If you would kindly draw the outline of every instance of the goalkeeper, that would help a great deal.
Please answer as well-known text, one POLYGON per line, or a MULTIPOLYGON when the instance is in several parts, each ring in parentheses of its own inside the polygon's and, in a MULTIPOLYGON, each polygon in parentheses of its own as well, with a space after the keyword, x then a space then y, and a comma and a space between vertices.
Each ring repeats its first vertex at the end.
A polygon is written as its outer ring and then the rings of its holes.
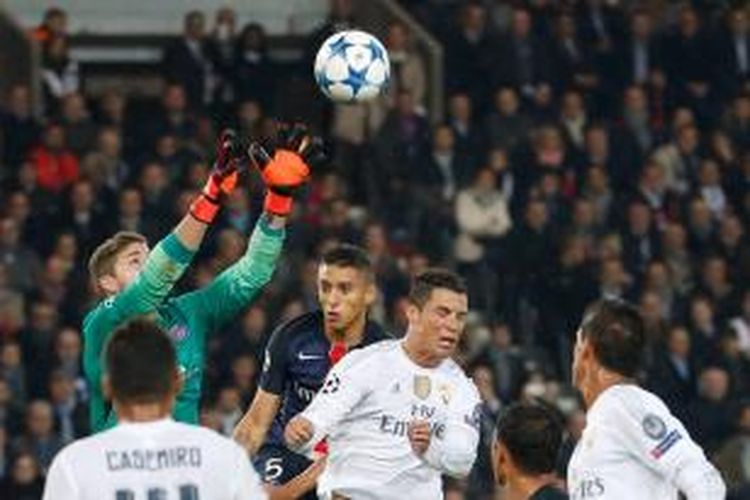
POLYGON ((96 432, 115 426, 116 418, 111 405, 101 388, 102 364, 101 356, 108 339, 119 325, 136 316, 149 315, 167 331, 175 346, 184 382, 173 410, 175 420, 198 424, 200 398, 208 335, 218 330, 252 300, 272 276, 284 239, 286 219, 291 210, 293 192, 306 182, 310 171, 308 163, 320 156, 319 144, 310 138, 304 125, 280 128, 274 142, 277 148, 269 153, 261 146, 252 143, 248 151, 251 160, 260 171, 267 190, 263 214, 256 225, 244 256, 204 288, 176 297, 167 296, 190 263, 208 227, 217 215, 220 203, 236 186, 239 165, 244 156, 232 132, 221 134, 216 161, 201 195, 191 204, 189 212, 170 234, 149 251, 144 236, 130 232, 119 232, 96 249, 90 258, 89 269, 98 292, 103 300, 84 318, 84 370, 91 389, 90 415, 92 430, 96 432))

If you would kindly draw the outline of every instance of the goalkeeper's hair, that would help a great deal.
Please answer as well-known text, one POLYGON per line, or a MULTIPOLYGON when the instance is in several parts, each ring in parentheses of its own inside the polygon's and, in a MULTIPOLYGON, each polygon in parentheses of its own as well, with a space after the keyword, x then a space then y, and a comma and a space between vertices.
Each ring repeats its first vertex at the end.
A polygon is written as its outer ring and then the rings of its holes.
POLYGON ((114 266, 118 255, 129 245, 133 243, 147 243, 147 239, 142 235, 138 233, 130 231, 120 231, 99 245, 92 254, 88 263, 88 269, 91 277, 95 280, 114 272, 114 266))
POLYGON ((438 289, 446 289, 459 294, 467 294, 467 288, 466 284, 462 277, 450 270, 443 268, 431 268, 424 271, 413 278, 411 288, 409 294, 409 301, 421 309, 431 297, 433 290, 438 289))
POLYGON ((636 308, 624 301, 618 300, 603 300, 596 303, 587 309, 580 327, 583 338, 590 342, 598 362, 604 367, 625 377, 634 377, 641 366, 646 343, 644 323, 640 314, 636 308))
POLYGON ((176 353, 171 341, 163 330, 152 321, 144 318, 136 318, 117 329, 107 344, 105 355, 105 372, 109 379, 113 399, 124 404, 145 404, 161 402, 172 395, 176 388, 177 370, 176 353))
POLYGON ((517 403, 510 406, 498 420, 495 432, 495 439, 505 446, 512 458, 514 464, 522 473, 533 476, 554 472, 563 437, 563 424, 560 415, 546 405, 539 403, 517 403))
POLYGON ((322 255, 321 262, 326 265, 352 268, 363 273, 370 279, 374 279, 374 272, 371 260, 365 250, 360 247, 350 244, 339 244, 328 250, 322 255))

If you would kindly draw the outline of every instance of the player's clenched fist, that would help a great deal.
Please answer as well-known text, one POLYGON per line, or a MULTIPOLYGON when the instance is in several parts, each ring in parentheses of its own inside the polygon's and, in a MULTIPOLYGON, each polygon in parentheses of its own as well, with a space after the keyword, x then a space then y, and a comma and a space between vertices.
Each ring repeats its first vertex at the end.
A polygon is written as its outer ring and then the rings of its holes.
POLYGON ((430 426, 429 422, 421 420, 417 420, 410 423, 408 429, 407 434, 411 444, 412 448, 417 455, 423 455, 429 446, 431 434, 430 426))
POLYGON ((314 431, 312 423, 304 417, 298 416, 290 421, 287 425, 284 432, 284 438, 288 446, 292 448, 300 448, 313 438, 314 431))

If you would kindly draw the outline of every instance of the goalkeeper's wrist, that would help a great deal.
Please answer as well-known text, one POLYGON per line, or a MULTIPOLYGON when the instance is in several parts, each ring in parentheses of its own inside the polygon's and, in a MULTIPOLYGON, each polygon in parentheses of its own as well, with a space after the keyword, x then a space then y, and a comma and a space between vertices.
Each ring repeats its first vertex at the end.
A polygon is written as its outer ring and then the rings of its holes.
POLYGON ((205 191, 200 195, 191 203, 189 211, 190 215, 197 220, 207 225, 212 223, 218 213, 220 207, 218 200, 207 195, 205 191))
POLYGON ((286 216, 291 213, 293 202, 293 198, 288 195, 283 195, 268 189, 264 202, 264 210, 271 214, 281 216, 286 216))
POLYGON ((214 174, 211 174, 205 184, 202 190, 202 194, 208 198, 214 200, 218 201, 221 195, 221 183, 214 174))

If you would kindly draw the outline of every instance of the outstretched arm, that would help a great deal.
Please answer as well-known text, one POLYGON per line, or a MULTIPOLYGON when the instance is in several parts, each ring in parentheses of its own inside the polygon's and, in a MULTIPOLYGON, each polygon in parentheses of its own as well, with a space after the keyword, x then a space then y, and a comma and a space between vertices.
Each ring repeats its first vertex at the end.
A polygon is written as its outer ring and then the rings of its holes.
MULTIPOLYGON (((219 142, 217 159, 210 177, 202 193, 192 204, 189 212, 169 235, 159 242, 149 254, 141 270, 132 283, 119 293, 107 299, 84 319, 84 370, 94 393, 99 391, 101 375, 100 355, 106 342, 117 326, 134 317, 154 312, 165 299, 190 263, 204 236, 207 228, 216 215, 221 197, 233 189, 236 178, 237 161, 232 155, 233 139, 223 133, 219 142)), ((104 422, 106 409, 104 405, 92 406, 92 423, 104 422)))
POLYGON ((256 226, 245 254, 240 260, 220 275, 206 288, 181 297, 181 301, 186 308, 197 313, 204 321, 208 332, 214 332, 250 303, 271 278, 281 251, 287 217, 291 211, 294 193, 307 182, 310 172, 310 162, 320 161, 319 144, 309 136, 306 127, 298 125, 281 129, 276 140, 276 148, 272 155, 258 144, 251 144, 248 153, 252 161, 260 171, 267 190, 264 206, 265 212, 256 226))

